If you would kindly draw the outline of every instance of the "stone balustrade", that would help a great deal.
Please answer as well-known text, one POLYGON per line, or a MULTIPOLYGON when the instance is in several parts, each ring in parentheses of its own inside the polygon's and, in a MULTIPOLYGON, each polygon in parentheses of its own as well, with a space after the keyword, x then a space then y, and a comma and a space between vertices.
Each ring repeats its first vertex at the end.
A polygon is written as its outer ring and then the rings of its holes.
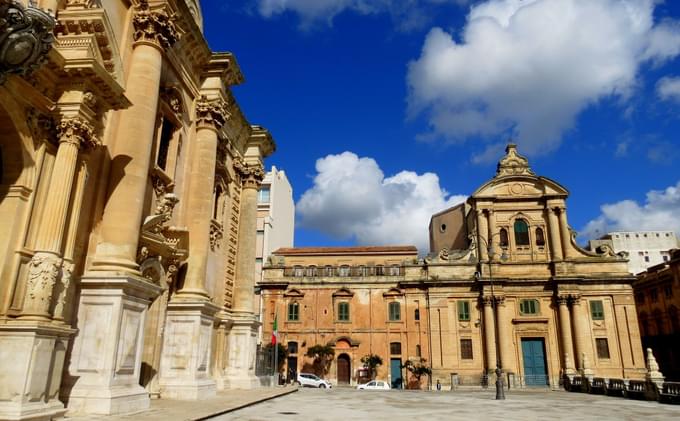
POLYGON ((571 377, 565 377, 564 382, 565 391, 595 394, 603 394, 609 396, 616 396, 628 399, 645 400, 655 400, 662 403, 667 403, 680 404, 680 382, 663 382, 661 388, 654 382, 646 380, 635 380, 611 378, 592 378, 581 376, 575 376, 571 377))

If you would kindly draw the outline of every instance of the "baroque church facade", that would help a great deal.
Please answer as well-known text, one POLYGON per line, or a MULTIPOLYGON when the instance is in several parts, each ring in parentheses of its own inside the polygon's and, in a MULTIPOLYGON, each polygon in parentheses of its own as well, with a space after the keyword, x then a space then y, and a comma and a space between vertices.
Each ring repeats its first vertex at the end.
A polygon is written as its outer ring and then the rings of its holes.
POLYGON ((196 399, 213 396, 218 389, 259 386, 254 370, 258 320, 253 304, 258 187, 264 175, 263 160, 276 149, 268 130, 249 123, 230 90, 245 81, 234 54, 211 51, 203 35, 199 0, 0 0, 0 220, 0 419, 50 419, 70 410, 78 413, 113 414, 148 409, 150 397, 196 399))
POLYGON ((433 215, 430 225, 431 253, 421 260, 414 248, 399 257, 395 248, 314 248, 284 249, 274 252, 261 283, 264 304, 263 327, 266 339, 277 316, 281 343, 296 351, 295 370, 316 368, 301 346, 331 345, 336 353, 327 373, 332 381, 355 384, 360 381, 363 355, 376 354, 383 360, 376 377, 390 381, 393 386, 412 385, 413 378, 399 368, 409 360, 416 364, 424 359, 432 371, 432 380, 448 386, 489 384, 494 381, 497 359, 501 366, 505 384, 511 387, 541 386, 558 388, 567 376, 643 379, 645 368, 632 285, 635 278, 628 273, 626 255, 618 255, 605 246, 592 253, 578 246, 567 219, 566 202, 569 193, 561 184, 535 174, 513 144, 509 144, 493 178, 477 189, 463 204, 433 215), (388 253, 390 262, 382 262, 388 253))

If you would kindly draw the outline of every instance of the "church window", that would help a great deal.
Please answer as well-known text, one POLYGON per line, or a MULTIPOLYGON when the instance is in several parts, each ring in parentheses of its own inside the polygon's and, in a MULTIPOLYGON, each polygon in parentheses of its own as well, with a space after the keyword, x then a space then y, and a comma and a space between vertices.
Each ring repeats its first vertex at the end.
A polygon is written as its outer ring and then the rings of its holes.
POLYGON ((287 320, 290 321, 299 321, 299 305, 297 302, 293 302, 288 304, 288 315, 287 320))
POLYGON ((170 145, 173 135, 175 131, 175 127, 168 119, 164 118, 162 124, 161 129, 161 133, 158 150, 156 162, 157 166, 164 170, 166 170, 168 154, 170 145))
POLYGON ((215 191, 213 207, 213 219, 217 220, 221 219, 220 210, 220 200, 223 193, 222 187, 218 184, 215 188, 215 191))
POLYGON ((415 309, 414 312, 414 319, 415 321, 419 321, 420 319, 420 311, 419 309, 415 309))
POLYGON ((599 359, 609 359, 610 355, 607 338, 596 338, 596 341, 597 355, 599 359))
POLYGON ((506 229, 505 228, 501 228, 499 236, 500 247, 507 248, 509 243, 508 237, 508 233, 506 229))
POLYGON ((399 321, 401 320, 400 311, 400 303, 398 302, 390 302, 388 306, 388 309, 389 321, 399 321))
POLYGON ((459 301, 457 302, 458 312, 458 320, 461 321, 469 321, 470 319, 470 302, 468 301, 459 301))
POLYGON ((529 246, 529 239, 528 226, 525 220, 521 219, 517 219, 514 224, 515 244, 518 246, 529 246))
POLYGON ((350 307, 348 302, 341 302, 339 303, 338 304, 338 321, 349 321, 350 319, 350 307))
POLYGON ((520 313, 524 315, 535 315, 539 313, 539 304, 538 300, 534 299, 524 299, 520 301, 520 313))
POLYGON ((543 229, 539 227, 540 228, 536 228, 536 245, 539 246, 545 246, 545 238, 543 229))
POLYGON ((604 316, 603 303, 601 300, 592 300, 594 301, 590 301, 590 304, 591 316, 593 320, 604 320, 604 316))

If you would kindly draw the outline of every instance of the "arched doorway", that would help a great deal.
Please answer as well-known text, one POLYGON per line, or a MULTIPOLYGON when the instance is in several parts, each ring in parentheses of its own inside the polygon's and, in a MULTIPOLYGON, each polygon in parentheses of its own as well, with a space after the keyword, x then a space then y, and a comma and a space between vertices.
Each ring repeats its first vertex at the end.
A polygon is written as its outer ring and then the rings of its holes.
POLYGON ((350 384, 351 376, 351 372, 350 357, 346 354, 343 353, 338 356, 337 361, 337 380, 338 384, 350 384))

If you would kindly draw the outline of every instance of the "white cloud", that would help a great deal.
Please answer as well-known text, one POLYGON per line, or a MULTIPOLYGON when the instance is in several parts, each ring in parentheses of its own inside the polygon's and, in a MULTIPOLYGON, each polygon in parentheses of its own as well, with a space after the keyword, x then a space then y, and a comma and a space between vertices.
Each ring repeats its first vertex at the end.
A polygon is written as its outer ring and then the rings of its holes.
POLYGON ((653 190, 647 193, 645 202, 642 206, 634 200, 623 200, 619 202, 601 206, 601 215, 590 221, 582 231, 581 238, 595 238, 612 231, 668 230, 672 230, 680 236, 680 181, 675 185, 669 187, 662 191, 653 190))
POLYGON ((426 38, 420 57, 409 64, 407 80, 410 88, 409 105, 411 114, 426 112, 432 129, 429 135, 459 142, 474 136, 486 138, 503 134, 514 136, 529 154, 546 153, 558 146, 563 132, 571 128, 578 114, 588 106, 608 97, 628 98, 635 89, 641 65, 648 62, 656 66, 680 53, 680 29, 675 21, 653 22, 655 0, 490 0, 471 7, 460 42, 440 27, 432 29, 426 38))
POLYGON ((360 158, 351 151, 336 155, 330 155, 317 160, 313 186, 304 193, 296 205, 296 211, 302 227, 317 230, 338 239, 353 239, 364 245, 413 244, 423 253, 428 251, 428 225, 431 215, 466 200, 464 195, 451 195, 440 187, 438 175, 431 173, 418 174, 411 171, 402 171, 395 175, 387 178, 374 159, 366 157, 360 158))
POLYGON ((680 77, 664 77, 657 82, 656 88, 657 94, 661 99, 666 100, 671 100, 675 101, 680 102, 680 77))

